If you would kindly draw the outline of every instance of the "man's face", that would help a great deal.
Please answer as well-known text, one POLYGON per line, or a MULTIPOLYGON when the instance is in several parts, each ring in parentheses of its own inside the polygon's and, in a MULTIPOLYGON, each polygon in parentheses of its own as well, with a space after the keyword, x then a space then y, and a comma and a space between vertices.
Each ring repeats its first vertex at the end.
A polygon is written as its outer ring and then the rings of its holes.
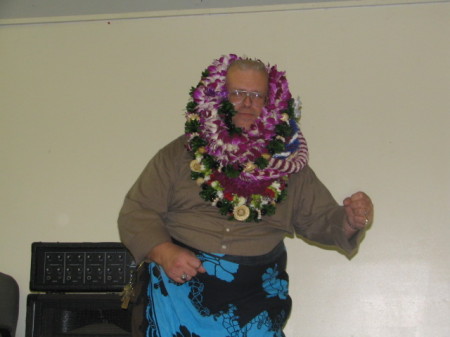
POLYGON ((233 118, 233 123, 238 127, 245 129, 249 129, 252 124, 253 124, 260 114, 264 105, 268 90, 268 82, 267 75, 260 71, 252 69, 244 70, 237 68, 231 68, 228 70, 226 82, 230 102, 233 103, 234 107, 237 112, 233 118), (241 90, 253 93, 258 93, 262 96, 258 98, 243 94, 243 97, 234 97, 231 93, 236 90, 241 90))

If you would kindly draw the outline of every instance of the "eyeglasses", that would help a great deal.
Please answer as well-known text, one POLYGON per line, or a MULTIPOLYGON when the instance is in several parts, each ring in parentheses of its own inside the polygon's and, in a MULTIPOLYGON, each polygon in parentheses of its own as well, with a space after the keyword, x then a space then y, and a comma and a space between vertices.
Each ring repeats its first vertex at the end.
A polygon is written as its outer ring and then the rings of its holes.
POLYGON ((253 104, 258 105, 262 105, 265 103, 266 97, 265 95, 258 92, 254 92, 250 91, 236 89, 229 92, 228 93, 229 100, 233 103, 240 103, 244 101, 248 96, 253 104))

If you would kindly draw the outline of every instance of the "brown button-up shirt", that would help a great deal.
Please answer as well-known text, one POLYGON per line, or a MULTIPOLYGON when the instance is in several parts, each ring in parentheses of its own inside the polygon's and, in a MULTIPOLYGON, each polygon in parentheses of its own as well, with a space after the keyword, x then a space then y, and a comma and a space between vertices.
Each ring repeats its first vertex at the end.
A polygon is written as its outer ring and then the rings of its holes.
POLYGON ((356 250, 358 235, 349 241, 344 235, 343 230, 344 209, 335 202, 328 190, 318 179, 310 167, 306 167, 301 171, 289 177, 287 198, 278 204, 275 215, 262 217, 262 221, 257 223, 251 222, 230 221, 227 217, 220 214, 218 209, 199 197, 200 187, 191 179, 189 164, 192 158, 185 148, 185 137, 181 136, 160 150, 150 161, 143 172, 127 194, 118 219, 120 237, 138 262, 145 260, 153 247, 174 238, 190 246, 207 252, 246 256, 262 255, 270 251, 287 236, 299 235, 311 241, 339 248, 349 256, 356 250))

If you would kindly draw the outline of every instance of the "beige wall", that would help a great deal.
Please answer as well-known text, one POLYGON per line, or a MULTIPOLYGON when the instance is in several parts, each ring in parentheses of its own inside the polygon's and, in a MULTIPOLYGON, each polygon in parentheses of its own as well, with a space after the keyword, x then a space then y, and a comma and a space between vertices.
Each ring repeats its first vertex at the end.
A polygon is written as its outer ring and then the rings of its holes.
POLYGON ((124 195, 147 161, 157 149, 182 132, 182 111, 190 88, 213 58, 231 52, 261 58, 287 70, 292 92, 300 94, 304 104, 302 126, 310 145, 311 165, 339 201, 354 191, 362 189, 372 195, 376 209, 376 222, 366 237, 358 255, 350 262, 337 253, 316 248, 297 239, 288 241, 292 296, 295 304, 286 332, 288 337, 345 337, 450 336, 450 322, 449 217, 450 192, 449 153, 450 24, 450 3, 284 11, 276 12, 194 16, 48 24, 0 26, 0 149, 1 153, 0 270, 15 276, 21 287, 21 305, 18 336, 24 336, 26 299, 28 292, 31 243, 35 241, 117 241, 116 217, 124 195))

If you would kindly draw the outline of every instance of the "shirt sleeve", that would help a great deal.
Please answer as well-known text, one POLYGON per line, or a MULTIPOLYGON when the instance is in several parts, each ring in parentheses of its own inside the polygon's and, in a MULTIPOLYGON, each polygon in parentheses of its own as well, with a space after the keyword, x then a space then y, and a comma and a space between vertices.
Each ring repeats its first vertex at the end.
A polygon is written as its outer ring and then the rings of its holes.
POLYGON ((152 158, 126 196, 118 218, 118 225, 120 237, 123 243, 130 251, 138 264, 146 259, 152 248, 164 242, 169 242, 171 238, 166 228, 164 219, 167 213, 170 197, 173 190, 173 182, 175 179, 177 162, 176 158, 180 156, 178 152, 180 138, 161 150, 152 158))
POLYGON ((359 242, 364 234, 362 230, 349 240, 345 235, 343 229, 345 213, 344 208, 337 203, 329 191, 317 177, 310 167, 305 167, 300 176, 301 182, 299 182, 302 187, 295 191, 298 202, 296 213, 294 217, 294 228, 296 233, 311 243, 336 248, 341 251, 349 258, 353 256, 357 250, 359 242))

